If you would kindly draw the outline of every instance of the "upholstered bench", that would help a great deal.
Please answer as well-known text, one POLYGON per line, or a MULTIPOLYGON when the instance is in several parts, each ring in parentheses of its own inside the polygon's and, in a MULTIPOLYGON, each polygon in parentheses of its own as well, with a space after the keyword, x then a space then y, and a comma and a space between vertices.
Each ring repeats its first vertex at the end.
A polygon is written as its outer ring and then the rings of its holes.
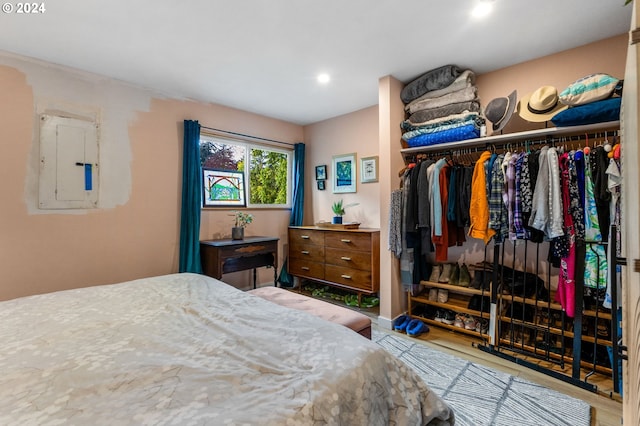
POLYGON ((261 287, 248 292, 282 306, 307 312, 331 322, 339 324, 349 328, 371 340, 371 319, 365 315, 347 308, 338 306, 331 303, 316 299, 297 293, 276 287, 261 287))

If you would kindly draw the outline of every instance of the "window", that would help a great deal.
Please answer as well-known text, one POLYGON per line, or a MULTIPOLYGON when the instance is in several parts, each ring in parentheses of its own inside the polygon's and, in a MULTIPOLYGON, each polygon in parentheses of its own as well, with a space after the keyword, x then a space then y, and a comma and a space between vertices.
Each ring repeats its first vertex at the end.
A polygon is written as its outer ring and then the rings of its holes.
POLYGON ((254 144, 218 138, 212 136, 200 135, 200 151, 201 165, 203 169, 226 171, 238 171, 244 173, 245 189, 247 193, 246 198, 248 207, 290 207, 291 201, 291 180, 292 150, 276 148, 271 146, 254 144))

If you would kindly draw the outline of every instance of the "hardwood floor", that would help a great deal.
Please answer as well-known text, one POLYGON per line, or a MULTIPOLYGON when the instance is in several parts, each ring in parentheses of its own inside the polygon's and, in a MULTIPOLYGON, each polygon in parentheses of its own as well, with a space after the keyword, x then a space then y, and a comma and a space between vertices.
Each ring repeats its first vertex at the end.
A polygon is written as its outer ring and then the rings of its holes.
MULTIPOLYGON (((542 385, 587 402, 592 408, 592 426, 618 426, 622 424, 622 407, 621 400, 615 394, 612 399, 609 395, 612 388, 611 380, 601 375, 595 374, 589 382, 597 385, 598 389, 597 393, 582 389, 578 387, 529 368, 514 363, 478 349, 477 345, 481 343, 480 340, 466 335, 430 326, 430 331, 417 338, 411 338, 401 333, 391 332, 398 335, 465 359, 475 363, 481 364, 542 385)), ((390 330, 378 329, 379 331, 390 332, 390 330)), ((373 327, 377 327, 375 320, 373 327)))

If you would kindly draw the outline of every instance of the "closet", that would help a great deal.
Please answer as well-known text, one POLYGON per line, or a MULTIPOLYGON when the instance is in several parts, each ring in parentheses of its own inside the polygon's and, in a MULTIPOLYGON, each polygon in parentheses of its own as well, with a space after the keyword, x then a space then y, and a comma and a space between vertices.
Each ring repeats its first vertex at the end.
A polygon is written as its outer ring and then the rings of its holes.
MULTIPOLYGON (((423 271, 407 289, 409 315, 430 325, 477 337, 480 342, 477 346, 482 350, 592 391, 598 390, 589 380, 595 373, 611 378, 615 394, 620 392, 620 358, 618 344, 620 337, 618 310, 618 264, 624 264, 624 259, 619 256, 619 238, 616 220, 603 233, 602 241, 594 239, 588 234, 575 237, 575 294, 558 298, 559 277, 563 270, 550 253, 563 250, 546 238, 491 238, 488 242, 467 236, 465 242, 452 253, 458 258, 434 259, 433 253, 426 256, 430 271, 423 271), (472 278, 461 282, 457 275, 454 282, 436 279, 443 272, 431 273, 438 265, 449 264, 451 269, 461 267, 460 259, 472 278), (607 294, 607 308, 603 307, 605 293, 599 284, 608 280, 612 283, 607 294), (590 268, 590 278, 595 274, 596 286, 585 282, 585 268, 590 268), (600 271, 601 261, 609 266, 600 271)), ((618 142, 620 124, 616 121, 581 126, 548 128, 421 147, 406 148, 401 150, 406 165, 425 160, 445 157, 466 167, 486 151, 500 153, 552 148, 561 152, 585 148, 603 151, 603 145, 618 142)))

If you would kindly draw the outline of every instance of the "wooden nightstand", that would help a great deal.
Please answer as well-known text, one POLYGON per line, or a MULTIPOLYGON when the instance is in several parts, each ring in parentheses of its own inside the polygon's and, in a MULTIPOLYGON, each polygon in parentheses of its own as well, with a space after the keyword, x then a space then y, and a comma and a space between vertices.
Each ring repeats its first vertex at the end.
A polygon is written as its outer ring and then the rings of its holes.
POLYGON ((201 260, 204 274, 220 280, 223 274, 245 270, 253 269, 253 288, 256 289, 256 268, 265 266, 274 268, 274 286, 277 286, 278 243, 279 237, 246 237, 242 240, 223 239, 219 240, 206 240, 200 241, 201 260))

